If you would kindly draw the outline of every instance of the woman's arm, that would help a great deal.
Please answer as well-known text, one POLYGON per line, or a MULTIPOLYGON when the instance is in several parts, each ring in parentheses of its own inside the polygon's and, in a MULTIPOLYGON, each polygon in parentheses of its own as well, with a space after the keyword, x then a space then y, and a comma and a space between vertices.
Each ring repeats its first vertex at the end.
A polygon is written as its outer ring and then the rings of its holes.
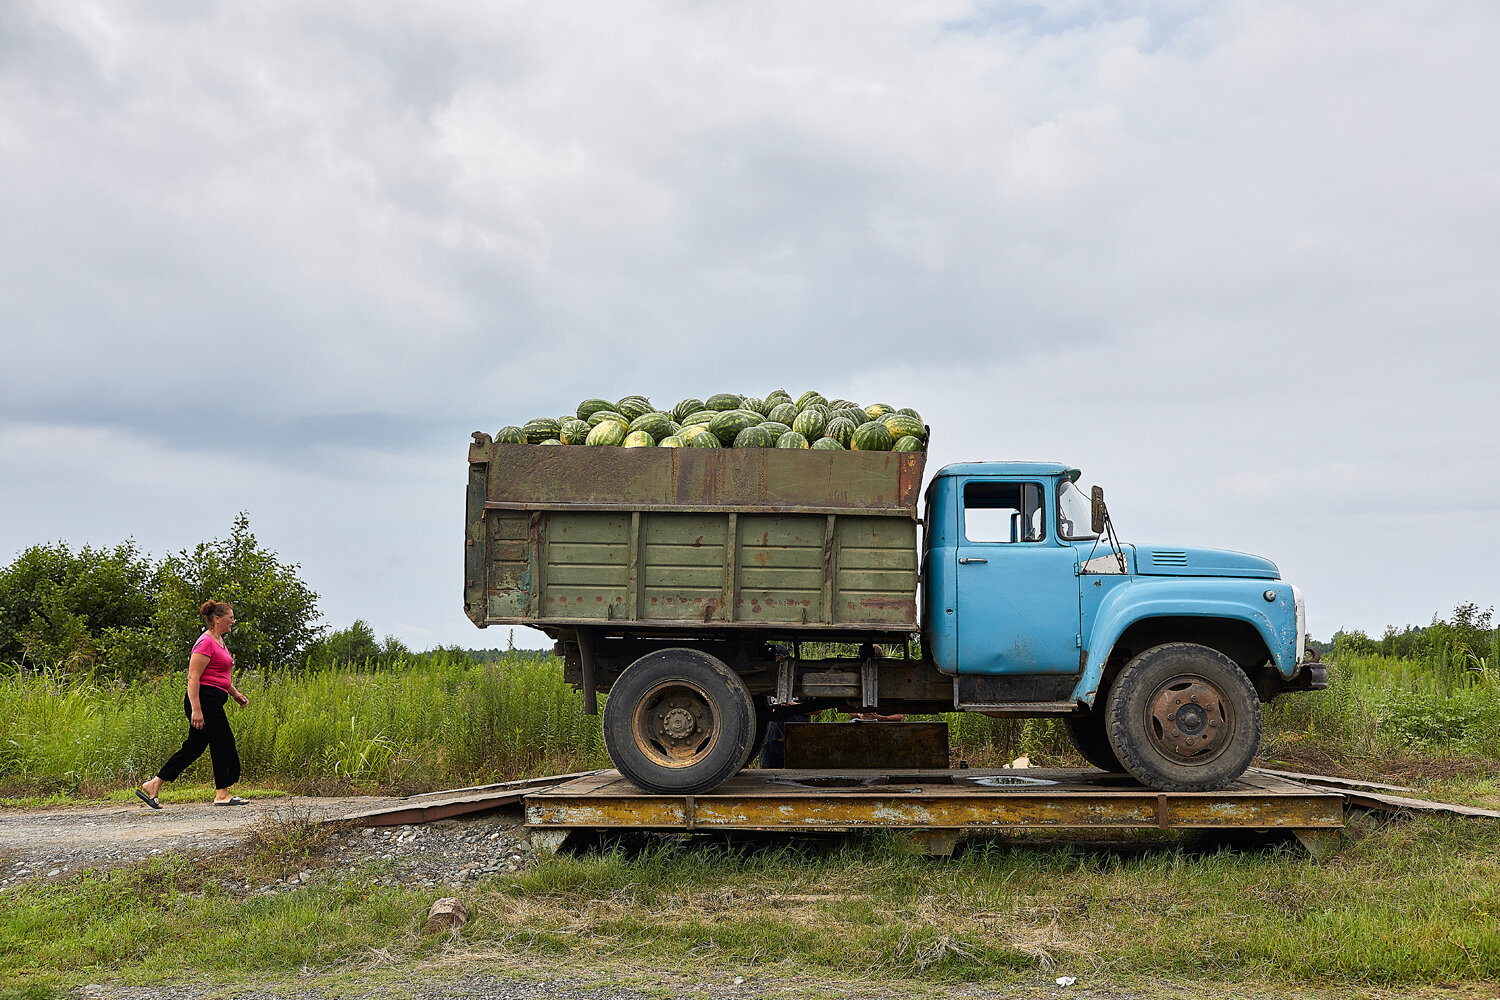
POLYGON ((206 654, 198 653, 193 653, 190 658, 188 672, 187 693, 191 709, 190 724, 194 729, 201 729, 204 725, 204 719, 200 697, 200 683, 210 659, 206 654))
POLYGON ((242 693, 235 687, 231 681, 228 691, 231 698, 235 701, 242 707, 248 705, 248 697, 242 693))

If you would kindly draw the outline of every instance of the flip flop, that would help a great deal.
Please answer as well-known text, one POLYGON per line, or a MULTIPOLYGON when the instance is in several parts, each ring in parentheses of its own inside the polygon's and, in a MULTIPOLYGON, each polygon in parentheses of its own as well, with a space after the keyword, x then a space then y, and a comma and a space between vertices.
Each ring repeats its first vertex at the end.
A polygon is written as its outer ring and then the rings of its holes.
POLYGON ((137 788, 135 791, 136 796, 149 807, 155 810, 161 810, 162 807, 157 797, 153 796, 149 796, 141 789, 137 788))
POLYGON ((232 796, 226 800, 215 800, 213 803, 214 806, 236 806, 248 804, 249 800, 238 796, 232 796))

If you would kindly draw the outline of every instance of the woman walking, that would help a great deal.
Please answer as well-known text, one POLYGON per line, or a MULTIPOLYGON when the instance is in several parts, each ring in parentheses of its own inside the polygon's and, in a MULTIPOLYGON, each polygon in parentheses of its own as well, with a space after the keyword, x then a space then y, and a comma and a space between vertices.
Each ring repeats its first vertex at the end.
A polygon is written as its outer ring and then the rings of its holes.
POLYGON ((247 800, 231 794, 229 788, 240 776, 240 765, 233 734, 224 711, 230 697, 243 707, 249 699, 234 687, 231 677, 233 659, 224 644, 224 637, 235 623, 233 606, 226 603, 207 601, 199 609, 209 627, 194 645, 190 659, 184 707, 192 728, 182 746, 155 775, 141 785, 135 794, 152 809, 162 809, 158 797, 162 784, 175 779, 208 748, 211 756, 216 788, 213 804, 217 806, 244 805, 247 800))

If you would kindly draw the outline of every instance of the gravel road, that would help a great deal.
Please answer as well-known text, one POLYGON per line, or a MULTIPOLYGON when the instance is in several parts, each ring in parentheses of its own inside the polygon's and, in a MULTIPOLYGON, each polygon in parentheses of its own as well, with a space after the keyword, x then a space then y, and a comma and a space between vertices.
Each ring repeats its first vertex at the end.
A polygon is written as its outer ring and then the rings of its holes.
MULTIPOLYGON (((171 804, 159 812, 137 805, 84 806, 39 810, 0 809, 0 892, 32 879, 59 879, 86 868, 117 867, 169 853, 213 854, 241 848, 254 829, 305 819, 334 819, 400 801, 371 797, 331 798, 284 797, 253 800, 246 806, 220 807, 203 804, 171 804)), ((513 808, 412 826, 350 829, 338 834, 322 865, 335 870, 353 870, 370 861, 384 861, 392 873, 377 882, 415 886, 462 885, 488 873, 517 870, 533 858, 517 809, 513 808)), ((306 879, 306 873, 298 873, 275 885, 249 886, 250 891, 276 891, 306 879)))

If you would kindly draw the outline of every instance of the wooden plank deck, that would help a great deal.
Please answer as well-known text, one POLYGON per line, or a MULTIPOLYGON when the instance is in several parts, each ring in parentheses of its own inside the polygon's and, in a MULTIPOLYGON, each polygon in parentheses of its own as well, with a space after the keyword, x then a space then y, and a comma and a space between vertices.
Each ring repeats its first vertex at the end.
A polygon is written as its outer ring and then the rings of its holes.
POLYGON ((1253 770, 1224 790, 1213 792, 1160 792, 1140 785, 1127 776, 1090 769, 1017 769, 795 771, 791 770, 744 770, 710 793, 699 795, 656 795, 642 791, 610 770, 530 793, 525 797, 526 824, 545 841, 572 830, 753 831, 842 831, 879 828, 964 833, 1028 829, 1282 829, 1310 835, 1343 827, 1343 795, 1253 770))

